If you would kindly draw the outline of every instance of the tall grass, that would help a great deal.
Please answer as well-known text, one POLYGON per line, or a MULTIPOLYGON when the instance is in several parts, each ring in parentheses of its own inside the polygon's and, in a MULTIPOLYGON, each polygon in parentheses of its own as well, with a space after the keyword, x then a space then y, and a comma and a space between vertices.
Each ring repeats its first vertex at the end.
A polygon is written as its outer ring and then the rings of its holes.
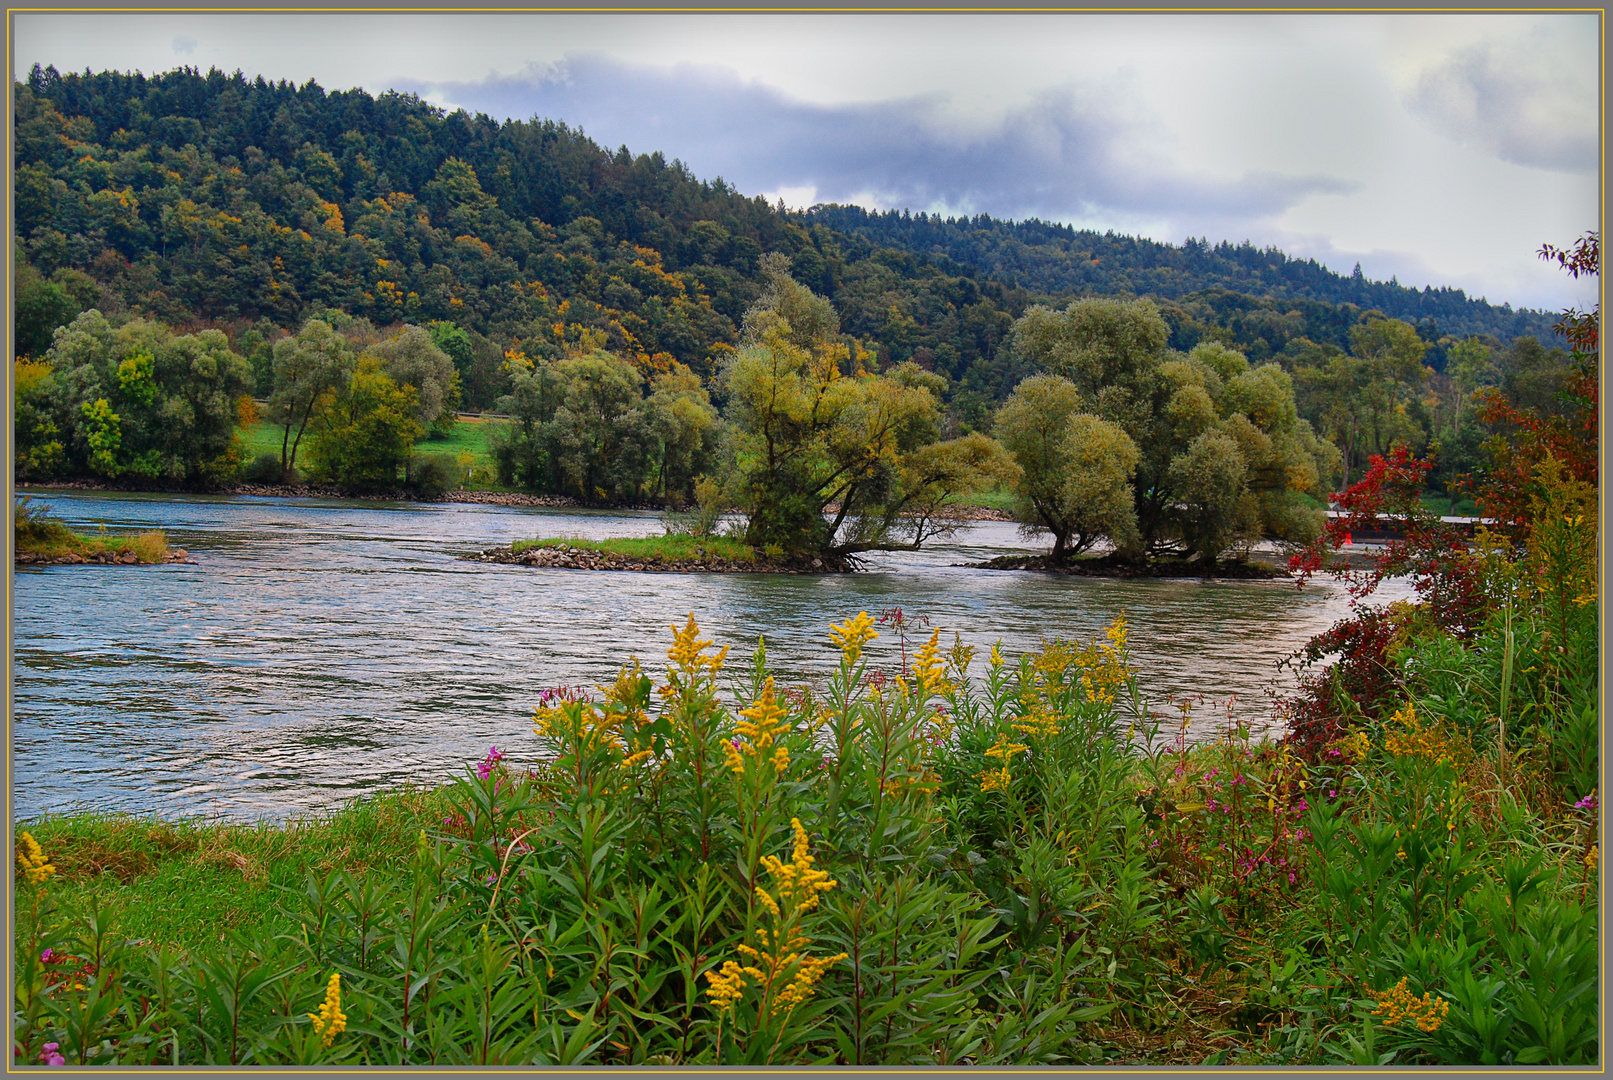
POLYGON ((17 552, 27 552, 48 557, 58 557, 69 554, 89 557, 103 553, 118 555, 132 552, 140 563, 153 564, 162 562, 168 550, 164 531, 159 530, 129 535, 107 534, 103 528, 99 535, 87 536, 75 533, 64 524, 50 515, 48 508, 33 504, 29 496, 20 496, 14 506, 14 544, 17 552))

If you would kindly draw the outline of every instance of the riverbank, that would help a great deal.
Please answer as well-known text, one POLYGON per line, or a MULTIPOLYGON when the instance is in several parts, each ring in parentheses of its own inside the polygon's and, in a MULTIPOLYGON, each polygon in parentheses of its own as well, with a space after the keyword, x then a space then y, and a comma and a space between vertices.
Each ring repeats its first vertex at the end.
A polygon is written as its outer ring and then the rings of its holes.
MULTIPOLYGON (((241 496, 284 498, 310 498, 438 504, 447 502, 518 507, 644 511, 665 511, 665 504, 651 502, 593 503, 562 495, 541 495, 518 491, 487 489, 457 489, 431 495, 405 488, 360 492, 349 491, 335 484, 305 483, 289 485, 242 483, 224 485, 205 491, 195 491, 178 485, 126 484, 104 481, 66 480, 29 484, 25 487, 44 493, 51 490, 241 496)), ((992 521, 1013 522, 1014 518, 991 507, 960 503, 952 508, 953 516, 962 521, 992 521)), ((727 513, 738 514, 740 510, 732 509, 727 513)))
POLYGON ((1056 560, 1046 555, 1023 556, 1019 555, 1001 556, 982 562, 958 564, 973 569, 1028 571, 1090 577, 1134 578, 1184 578, 1262 580, 1290 577, 1289 572, 1275 562, 1275 556, 1266 556, 1273 561, 1261 561, 1260 553, 1247 560, 1230 560, 1207 564, 1201 562, 1176 559, 1163 559, 1140 563, 1124 560, 1108 555, 1068 560, 1056 560))

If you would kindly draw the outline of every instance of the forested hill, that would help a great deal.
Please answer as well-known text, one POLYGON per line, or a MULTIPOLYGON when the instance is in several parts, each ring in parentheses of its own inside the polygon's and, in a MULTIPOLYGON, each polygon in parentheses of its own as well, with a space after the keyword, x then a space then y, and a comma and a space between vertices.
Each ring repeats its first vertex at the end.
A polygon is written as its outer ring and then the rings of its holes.
POLYGON ((1468 298, 1463 290, 1449 287, 1417 289, 1364 278, 1358 264, 1351 276, 1336 274, 1314 260, 1293 259, 1274 248, 1191 239, 1180 246, 1034 220, 1013 223, 982 215, 971 218, 951 218, 899 211, 872 213, 858 206, 822 205, 809 211, 808 220, 880 245, 916 253, 942 254, 967 267, 1046 294, 1147 295, 1176 300, 1211 288, 1276 299, 1295 299, 1354 305, 1411 322, 1435 321, 1443 332, 1461 337, 1489 334, 1509 340, 1522 334, 1549 337, 1557 316, 1468 298))
POLYGON ((87 307, 138 314, 178 326, 217 325, 246 353, 326 308, 388 324, 452 322, 470 332, 475 356, 460 359, 467 407, 487 407, 507 388, 506 351, 541 358, 583 341, 601 343, 654 369, 679 361, 708 376, 735 341, 744 310, 762 291, 758 259, 767 250, 787 253, 796 279, 834 301, 844 329, 885 362, 911 359, 950 378, 949 402, 961 418, 978 421, 1026 373, 1001 348, 1012 322, 1033 302, 1058 302, 1080 292, 1156 294, 1178 349, 1209 337, 1224 340, 1259 360, 1313 343, 1349 348, 1348 332, 1369 305, 1415 321, 1437 367, 1451 334, 1549 335, 1548 319, 1464 300, 1459 292, 1427 293, 1351 282, 1313 266, 1245 248, 1183 249, 1029 223, 954 222, 830 209, 790 214, 654 153, 611 152, 562 122, 448 114, 410 95, 322 89, 187 69, 152 75, 35 70, 17 88, 14 123, 18 352, 42 355, 54 329, 87 307))

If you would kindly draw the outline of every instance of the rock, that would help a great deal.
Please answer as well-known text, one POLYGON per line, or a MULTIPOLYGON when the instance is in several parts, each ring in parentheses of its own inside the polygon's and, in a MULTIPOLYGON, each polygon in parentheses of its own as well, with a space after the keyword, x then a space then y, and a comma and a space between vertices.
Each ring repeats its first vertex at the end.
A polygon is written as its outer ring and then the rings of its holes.
POLYGON ((121 556, 117 557, 118 562, 125 565, 133 565, 139 562, 139 557, 133 550, 124 552, 121 556))

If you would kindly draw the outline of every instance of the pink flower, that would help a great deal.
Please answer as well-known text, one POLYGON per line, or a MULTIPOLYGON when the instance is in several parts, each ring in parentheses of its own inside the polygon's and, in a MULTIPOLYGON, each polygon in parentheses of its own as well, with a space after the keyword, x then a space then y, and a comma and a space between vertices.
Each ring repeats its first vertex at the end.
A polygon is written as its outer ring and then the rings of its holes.
POLYGON ((47 964, 54 962, 54 953, 51 948, 47 948, 42 951, 40 958, 41 962, 47 964))
POLYGON ((503 761, 504 755, 496 746, 491 746, 486 757, 476 765, 476 771, 479 778, 484 780, 490 776, 499 762, 503 761))
POLYGON ((1596 793, 1594 792, 1580 800, 1574 804, 1574 809, 1587 809, 1594 810, 1598 808, 1598 802, 1596 793))
POLYGON ((1290 872, 1288 875, 1288 879, 1290 883, 1295 883, 1297 879, 1294 873, 1290 872))
POLYGON ((41 1062, 49 1066, 58 1066, 66 1064, 65 1057, 58 1052, 59 1044, 55 1042, 48 1042, 43 1045, 40 1057, 41 1062))

